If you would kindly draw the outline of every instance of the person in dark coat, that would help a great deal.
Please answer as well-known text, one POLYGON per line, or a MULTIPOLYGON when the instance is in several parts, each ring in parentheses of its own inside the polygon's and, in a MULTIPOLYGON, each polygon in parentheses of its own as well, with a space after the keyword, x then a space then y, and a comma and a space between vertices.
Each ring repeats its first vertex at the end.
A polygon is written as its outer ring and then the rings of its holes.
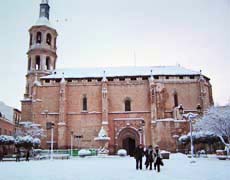
POLYGON ((26 157, 26 161, 29 161, 30 153, 29 149, 28 151, 27 149, 26 157))
POLYGON ((2 161, 3 157, 3 153, 4 152, 0 151, 0 161, 2 161))
POLYGON ((16 162, 20 162, 20 150, 21 149, 17 148, 16 161, 16 162))
POLYGON ((162 158, 162 156, 160 152, 159 146, 157 146, 155 147, 154 158, 154 169, 155 171, 157 167, 157 171, 160 172, 160 166, 163 165, 162 158))
POLYGON ((146 159, 145 166, 146 164, 146 168, 147 170, 149 166, 151 171, 152 170, 153 156, 153 148, 151 144, 146 150, 145 153, 146 159))
POLYGON ((136 160, 136 168, 138 171, 139 167, 141 171, 142 169, 142 159, 144 155, 144 149, 142 144, 139 144, 136 148, 134 152, 134 157, 136 160))

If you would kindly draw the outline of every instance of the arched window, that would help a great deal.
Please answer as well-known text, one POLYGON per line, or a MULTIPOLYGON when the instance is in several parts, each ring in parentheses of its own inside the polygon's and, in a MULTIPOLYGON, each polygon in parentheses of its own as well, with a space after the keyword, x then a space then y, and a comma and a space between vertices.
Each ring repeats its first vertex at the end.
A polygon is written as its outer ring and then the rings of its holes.
POLYGON ((28 70, 30 70, 31 66, 31 58, 29 58, 28 63, 28 70))
POLYGON ((35 42, 40 44, 42 40, 42 33, 41 32, 37 32, 36 40, 37 41, 35 42))
POLYGON ((87 97, 85 95, 83 98, 83 111, 87 111, 88 107, 87 109, 87 97))
POLYGON ((50 33, 48 33, 46 37, 46 43, 49 45, 51 45, 52 37, 50 33))
POLYGON ((36 56, 36 57, 35 61, 36 60, 35 66, 35 70, 40 70, 40 56, 36 56))
POLYGON ((32 44, 33 35, 31 34, 30 34, 30 47, 32 44))
POLYGON ((46 70, 50 70, 50 57, 46 57, 46 70))
POLYGON ((54 41, 54 47, 56 50, 56 44, 57 38, 55 36, 54 41))
POLYGON ((125 111, 131 111, 131 101, 128 97, 125 101, 125 111))
POLYGON ((178 105, 178 95, 176 91, 173 93, 174 103, 174 107, 177 107, 178 105))

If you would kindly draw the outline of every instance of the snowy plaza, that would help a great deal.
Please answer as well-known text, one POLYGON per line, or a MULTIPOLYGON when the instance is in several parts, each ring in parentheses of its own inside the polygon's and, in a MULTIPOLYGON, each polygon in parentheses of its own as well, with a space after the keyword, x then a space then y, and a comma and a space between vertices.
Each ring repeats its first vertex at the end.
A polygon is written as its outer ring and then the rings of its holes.
POLYGON ((5 180, 76 180, 136 180, 147 179, 170 180, 226 180, 230 179, 229 167, 230 161, 228 160, 223 161, 219 160, 215 157, 203 158, 197 158, 195 163, 190 163, 190 159, 186 156, 182 154, 171 154, 170 159, 168 160, 164 160, 164 165, 159 173, 153 170, 151 171, 144 168, 141 170, 135 170, 135 160, 131 157, 118 157, 114 156, 102 157, 91 157, 79 158, 68 160, 52 160, 54 161, 46 160, 25 162, 25 161, 19 163, 13 162, 8 162, 0 163, 0 173, 1 171, 0 179, 5 180))

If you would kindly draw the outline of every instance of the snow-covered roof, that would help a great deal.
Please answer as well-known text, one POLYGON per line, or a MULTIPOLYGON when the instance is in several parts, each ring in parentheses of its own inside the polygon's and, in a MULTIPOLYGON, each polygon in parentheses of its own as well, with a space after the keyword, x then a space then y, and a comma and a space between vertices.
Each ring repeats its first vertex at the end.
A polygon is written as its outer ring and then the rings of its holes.
POLYGON ((42 0, 41 4, 48 4, 50 2, 47 0, 42 0))
POLYGON ((35 25, 36 26, 45 26, 49 27, 53 29, 55 29, 51 24, 49 20, 45 17, 40 17, 37 21, 35 25))
POLYGON ((13 113, 14 115, 13 108, 9 106, 8 106, 2 102, 0 100, 0 111, 3 117, 5 117, 8 121, 13 122, 13 113))
POLYGON ((52 74, 41 78, 44 79, 58 79, 63 77, 63 72, 65 78, 101 78, 105 76, 108 77, 121 77, 142 76, 150 76, 151 74, 151 70, 153 75, 199 75, 199 72, 197 71, 190 70, 180 66, 149 66, 147 67, 109 67, 93 68, 89 68, 63 69, 59 69, 55 70, 52 74))

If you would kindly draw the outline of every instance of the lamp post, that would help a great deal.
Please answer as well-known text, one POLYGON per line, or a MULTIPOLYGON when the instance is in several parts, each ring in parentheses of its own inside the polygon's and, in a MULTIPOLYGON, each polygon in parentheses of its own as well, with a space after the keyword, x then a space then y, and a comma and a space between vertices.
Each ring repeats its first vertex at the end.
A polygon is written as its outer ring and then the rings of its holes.
POLYGON ((199 115, 201 115, 202 111, 201 105, 199 103, 196 108, 199 115))
POLYGON ((182 116, 184 112, 184 109, 181 103, 179 106, 179 112, 182 116))
POLYGON ((195 163, 194 156, 194 148, 193 144, 192 131, 192 120, 196 118, 197 116, 198 115, 193 113, 190 113, 182 115, 189 120, 190 130, 190 144, 191 158, 191 163, 195 163))
POLYGON ((53 160, 53 148, 54 140, 53 142, 54 136, 53 138, 54 134, 54 123, 52 122, 47 122, 46 125, 47 130, 51 129, 51 148, 50 155, 50 159, 53 160))
POLYGON ((52 125, 51 132, 51 160, 53 160, 53 132, 54 134, 53 129, 54 129, 52 125))
POLYGON ((73 137, 74 133, 75 132, 71 131, 71 157, 73 157, 73 137))
POLYGON ((144 131, 145 123, 145 122, 143 119, 140 123, 140 127, 141 126, 138 130, 139 131, 141 135, 140 140, 140 144, 144 144, 145 145, 144 131))
POLYGON ((173 138, 175 138, 176 144, 176 152, 178 152, 178 141, 179 135, 175 134, 174 136, 173 134, 173 138))

